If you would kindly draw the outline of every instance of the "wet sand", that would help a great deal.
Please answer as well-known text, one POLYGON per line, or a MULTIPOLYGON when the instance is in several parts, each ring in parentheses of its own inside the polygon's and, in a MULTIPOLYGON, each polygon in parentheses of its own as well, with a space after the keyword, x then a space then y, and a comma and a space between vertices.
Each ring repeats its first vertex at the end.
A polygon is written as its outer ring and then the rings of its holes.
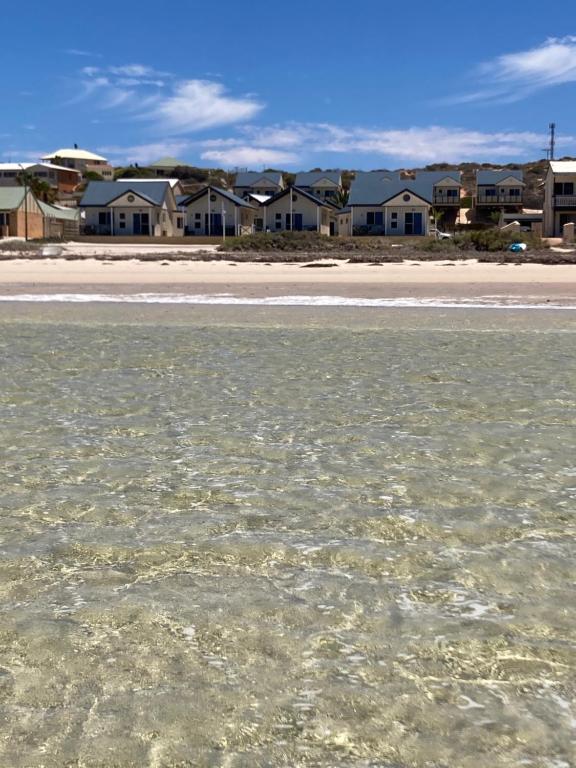
POLYGON ((14 259, 0 264, 0 294, 5 296, 26 293, 133 293, 146 292, 200 295, 225 293, 238 297, 313 296, 339 296, 353 298, 442 298, 510 297, 540 302, 547 300, 564 303, 576 303, 576 265, 541 265, 537 264, 507 265, 471 261, 459 262, 410 262, 380 265, 356 264, 333 260, 316 263, 312 266, 283 263, 279 264, 177 261, 171 262, 141 262, 136 259, 118 262, 85 259, 74 261, 55 259, 30 260, 14 259))

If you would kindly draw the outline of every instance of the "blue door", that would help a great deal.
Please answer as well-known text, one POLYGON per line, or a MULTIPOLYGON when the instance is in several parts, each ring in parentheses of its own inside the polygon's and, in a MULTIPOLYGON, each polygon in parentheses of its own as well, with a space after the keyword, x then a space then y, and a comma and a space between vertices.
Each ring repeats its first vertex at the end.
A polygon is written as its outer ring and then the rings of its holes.
POLYGON ((405 214, 405 220, 404 235, 423 235, 423 222, 422 213, 416 213, 410 212, 405 214))

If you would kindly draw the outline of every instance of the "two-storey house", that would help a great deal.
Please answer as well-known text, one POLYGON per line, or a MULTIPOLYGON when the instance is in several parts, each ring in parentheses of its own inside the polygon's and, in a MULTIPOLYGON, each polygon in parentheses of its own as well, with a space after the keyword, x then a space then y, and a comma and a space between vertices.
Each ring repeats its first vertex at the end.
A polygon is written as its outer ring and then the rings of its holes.
POLYGON ((249 195, 255 195, 271 197, 284 190, 285 186, 283 176, 280 172, 260 172, 245 171, 237 174, 234 185, 233 192, 238 197, 243 198, 249 195))
POLYGON ((82 150, 76 146, 73 148, 63 148, 41 158, 43 162, 77 170, 84 176, 88 173, 97 173, 104 180, 112 180, 114 175, 114 170, 106 158, 86 150, 82 150))
POLYGON ((521 212, 523 205, 523 194, 525 185, 523 181, 523 172, 518 170, 501 169, 503 170, 477 170, 476 175, 476 188, 474 198, 475 219, 488 221, 493 212, 521 212))
POLYGON ((568 223, 576 223, 576 161, 551 161, 547 173, 544 186, 543 231, 544 237, 563 237, 563 226, 568 223))
POLYGON ((342 191, 342 180, 340 171, 314 171, 298 173, 295 178, 294 186, 304 190, 312 194, 321 199, 331 201, 337 197, 338 193, 342 191))

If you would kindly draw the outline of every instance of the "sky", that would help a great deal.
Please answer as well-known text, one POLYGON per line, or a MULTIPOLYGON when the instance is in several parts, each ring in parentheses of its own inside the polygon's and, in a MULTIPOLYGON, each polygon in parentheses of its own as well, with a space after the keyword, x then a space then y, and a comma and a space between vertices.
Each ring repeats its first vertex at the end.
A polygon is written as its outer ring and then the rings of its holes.
POLYGON ((545 157, 549 122, 557 123, 557 157, 576 156, 576 19, 572 0, 506 2, 491 0, 475 3, 369 0, 318 2, 314 0, 251 2, 181 0, 177 3, 125 0, 73 3, 53 0, 49 3, 11 3, 2 9, 3 41, 0 52, 3 76, 0 86, 0 161, 23 162, 74 144, 103 155, 114 164, 146 164, 168 155, 192 165, 225 168, 305 170, 317 167, 362 170, 421 166, 438 162, 524 162, 545 157))

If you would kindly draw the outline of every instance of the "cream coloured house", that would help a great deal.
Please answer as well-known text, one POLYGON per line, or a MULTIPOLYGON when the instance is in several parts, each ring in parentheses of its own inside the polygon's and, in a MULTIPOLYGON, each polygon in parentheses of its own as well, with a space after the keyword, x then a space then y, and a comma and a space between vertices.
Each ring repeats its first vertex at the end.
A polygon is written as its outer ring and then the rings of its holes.
POLYGON ((80 208, 84 215, 84 234, 119 236, 140 236, 161 237, 182 236, 184 229, 184 216, 178 209, 174 193, 169 181, 144 182, 119 180, 115 182, 104 182, 94 181, 89 183, 80 202, 80 208))
POLYGON ((548 170, 545 180, 544 188, 543 233, 545 237, 563 237, 563 226, 568 223, 576 223, 576 161, 551 161, 548 170))
POLYGON ((266 196, 272 196, 282 191, 285 187, 282 173, 274 171, 263 172, 261 173, 249 171, 245 171, 237 174, 235 181, 233 190, 235 195, 242 198, 250 194, 266 196))
POLYGON ((257 209, 251 203, 226 190, 212 186, 208 186, 193 195, 177 197, 179 209, 184 216, 185 222, 185 234, 195 236, 221 236, 225 234, 231 236, 236 236, 253 233, 257 209))
POLYGON ((352 182, 347 210, 339 214, 339 235, 374 235, 423 236, 429 234, 431 209, 433 204, 434 185, 429 177, 425 177, 421 180, 400 178, 400 174, 385 171, 359 172, 352 182))
POLYGON ((342 189, 342 180, 340 171, 314 171, 298 173, 295 179, 294 186, 304 190, 322 199, 329 200, 336 197, 342 189))
POLYGON ((263 218, 263 230, 272 232, 285 230, 302 231, 315 231, 325 235, 330 235, 334 228, 337 210, 333 205, 318 198, 310 193, 295 186, 292 186, 263 203, 259 213, 263 218))
POLYGON ((84 175, 91 172, 99 174, 104 180, 112 180, 114 175, 114 168, 109 164, 107 159, 95 153, 85 150, 80 149, 76 145, 72 148, 62 148, 48 155, 42 157, 42 162, 58 165, 62 167, 74 169, 78 171, 84 175))

